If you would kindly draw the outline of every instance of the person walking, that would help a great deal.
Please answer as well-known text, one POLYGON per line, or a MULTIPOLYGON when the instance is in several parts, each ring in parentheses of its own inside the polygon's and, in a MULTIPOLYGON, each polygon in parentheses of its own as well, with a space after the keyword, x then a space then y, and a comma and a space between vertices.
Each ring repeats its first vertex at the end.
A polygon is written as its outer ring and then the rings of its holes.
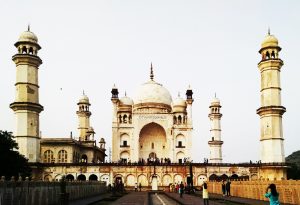
POLYGON ((180 197, 182 198, 184 190, 184 186, 182 182, 181 181, 179 188, 180 197))
POLYGON ((226 191, 226 195, 229 196, 230 196, 230 187, 231 183, 229 179, 228 179, 225 186, 226 191))
POLYGON ((142 189, 141 181, 139 184, 139 190, 141 193, 141 187, 142 189))
POLYGON ((136 182, 135 184, 135 192, 137 192, 137 191, 138 186, 136 182))
POLYGON ((225 181, 223 179, 222 184, 222 190, 223 198, 225 196, 226 190, 225 185, 225 181))
POLYGON ((270 184, 267 188, 266 192, 264 196, 267 198, 269 198, 270 205, 280 205, 279 200, 279 194, 276 189, 276 185, 274 184, 270 184))
POLYGON ((209 205, 209 198, 208 191, 208 187, 206 182, 204 182, 203 185, 203 191, 202 198, 203 196, 204 205, 209 205))

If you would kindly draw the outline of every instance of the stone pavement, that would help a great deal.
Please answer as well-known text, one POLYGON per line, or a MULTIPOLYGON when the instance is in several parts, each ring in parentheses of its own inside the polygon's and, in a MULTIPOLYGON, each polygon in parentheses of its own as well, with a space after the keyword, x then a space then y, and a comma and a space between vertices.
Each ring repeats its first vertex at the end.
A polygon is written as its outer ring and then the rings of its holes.
POLYGON ((113 201, 112 205, 148 205, 148 192, 129 192, 128 194, 118 199, 114 202, 113 201))
POLYGON ((87 198, 83 199, 80 199, 72 201, 69 202, 69 205, 87 205, 100 200, 105 198, 111 196, 111 193, 106 193, 104 194, 103 194, 87 198))
MULTIPOLYGON (((212 205, 223 205, 228 204, 225 202, 232 202, 232 204, 249 205, 268 205, 269 203, 268 201, 264 201, 244 198, 236 197, 224 197, 221 195, 214 194, 210 194, 210 199, 209 204, 212 205)), ((148 205, 148 192, 129 192, 129 193, 111 203, 111 205, 148 205)), ((178 202, 184 205, 204 205, 203 200, 200 196, 200 195, 195 196, 193 195, 184 194, 182 198, 180 198, 179 194, 175 193, 164 192, 168 196, 169 196, 174 199, 178 202)), ((72 201, 68 204, 71 205, 87 205, 100 200, 107 197, 111 196, 110 192, 105 194, 88 198, 89 199, 84 199, 72 201)))

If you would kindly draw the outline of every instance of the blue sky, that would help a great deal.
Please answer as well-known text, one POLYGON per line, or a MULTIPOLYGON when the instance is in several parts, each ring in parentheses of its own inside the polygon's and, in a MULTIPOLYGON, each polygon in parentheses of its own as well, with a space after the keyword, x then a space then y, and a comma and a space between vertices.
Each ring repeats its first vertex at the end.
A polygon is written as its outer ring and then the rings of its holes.
POLYGON ((68 137, 71 131, 77 135, 77 102, 84 89, 91 102, 91 124, 95 129, 97 138, 104 137, 110 147, 111 141, 111 131, 112 105, 110 99, 112 85, 116 84, 122 97, 126 91, 128 96, 133 97, 139 86, 149 79, 149 68, 152 61, 154 68, 155 80, 165 86, 175 99, 179 91, 183 95, 189 84, 194 90, 193 119, 194 128, 193 139, 193 160, 201 162, 209 156, 208 143, 210 126, 208 116, 210 102, 216 92, 221 101, 223 117, 222 121, 223 157, 225 162, 234 162, 255 161, 259 159, 259 116, 255 113, 260 104, 260 75, 257 65, 260 59, 258 52, 269 26, 272 34, 277 37, 282 48, 280 55, 285 64, 281 71, 282 105, 288 109, 283 118, 283 127, 286 155, 300 149, 298 122, 300 99, 299 82, 297 78, 300 74, 299 67, 300 5, 299 1, 212 1, 181 1, 175 0, 157 1, 134 0, 80 1, 0 1, 1 32, 0 37, 0 66, 2 77, 0 84, 0 130, 14 130, 14 115, 8 104, 14 101, 15 65, 10 59, 16 52, 14 45, 21 32, 27 29, 27 24, 30 23, 31 29, 38 37, 42 49, 39 54, 44 63, 39 68, 40 102, 45 109, 40 116, 40 128, 44 137, 68 137))

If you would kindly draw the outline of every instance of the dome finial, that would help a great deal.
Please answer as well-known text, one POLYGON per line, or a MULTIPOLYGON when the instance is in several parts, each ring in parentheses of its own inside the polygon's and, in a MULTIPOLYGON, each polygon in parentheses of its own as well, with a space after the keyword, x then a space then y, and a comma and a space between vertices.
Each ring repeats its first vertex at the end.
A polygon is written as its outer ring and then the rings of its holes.
POLYGON ((268 35, 270 35, 270 27, 268 27, 268 35))
POLYGON ((30 22, 28 25, 28 31, 30 31, 30 22))
POLYGON ((83 91, 83 95, 85 95, 84 89, 83 91))
POLYGON ((215 98, 217 98, 216 95, 216 91, 215 94, 215 98))
POLYGON ((153 80, 154 79, 153 68, 152 63, 151 61, 150 74, 150 79, 153 80))
POLYGON ((127 95, 126 90, 125 92, 125 98, 127 95))
POLYGON ((180 98, 180 92, 178 92, 178 98, 180 98))

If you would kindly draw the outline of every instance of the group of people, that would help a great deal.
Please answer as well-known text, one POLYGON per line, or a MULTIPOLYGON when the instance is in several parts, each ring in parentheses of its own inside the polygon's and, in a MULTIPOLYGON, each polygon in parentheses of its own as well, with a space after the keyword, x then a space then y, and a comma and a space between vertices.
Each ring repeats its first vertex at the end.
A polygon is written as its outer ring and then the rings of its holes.
POLYGON ((181 198, 182 196, 184 191, 187 185, 185 184, 182 183, 184 182, 178 183, 180 182, 174 184, 170 184, 170 190, 169 188, 170 192, 172 192, 179 193, 181 198))
POLYGON ((136 181, 135 186, 135 192, 139 191, 138 190, 138 187, 140 192, 142 187, 141 183, 139 183, 139 186, 136 181))
POLYGON ((227 180, 226 184, 224 180, 222 182, 222 192, 223 196, 228 196, 229 198, 230 194, 230 187, 231 183, 230 180, 227 180))

